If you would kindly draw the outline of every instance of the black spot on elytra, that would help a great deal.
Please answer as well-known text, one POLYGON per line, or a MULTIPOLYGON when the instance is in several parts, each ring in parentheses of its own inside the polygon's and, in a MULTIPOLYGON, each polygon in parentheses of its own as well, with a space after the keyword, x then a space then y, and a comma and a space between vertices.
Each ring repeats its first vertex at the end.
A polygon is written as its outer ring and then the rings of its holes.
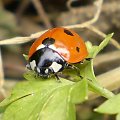
POLYGON ((79 52, 80 52, 80 48, 78 47, 76 47, 76 51, 79 52))
POLYGON ((66 29, 64 29, 64 33, 68 34, 66 35, 74 36, 71 31, 70 31, 66 29))
POLYGON ((47 46, 48 46, 55 43, 55 39, 51 38, 45 38, 42 43, 43 44, 47 46))

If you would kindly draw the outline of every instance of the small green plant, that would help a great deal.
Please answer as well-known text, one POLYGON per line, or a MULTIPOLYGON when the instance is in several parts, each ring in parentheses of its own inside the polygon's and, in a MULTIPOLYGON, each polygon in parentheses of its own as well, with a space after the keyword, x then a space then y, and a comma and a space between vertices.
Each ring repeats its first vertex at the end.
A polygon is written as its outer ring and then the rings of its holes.
MULTIPOLYGON (((120 95, 116 96, 113 93, 99 85, 94 74, 93 67, 93 60, 90 61, 85 61, 84 64, 77 64, 77 67, 79 67, 80 71, 81 78, 75 75, 75 70, 68 71, 64 71, 65 75, 69 73, 73 80, 74 81, 70 81, 66 79, 62 78, 60 78, 61 82, 57 82, 55 77, 54 76, 50 78, 46 79, 44 79, 40 77, 35 77, 35 73, 31 71, 28 72, 24 74, 24 76, 27 81, 22 82, 18 83, 12 91, 11 95, 3 101, 0 104, 0 112, 2 115, 2 120, 57 120, 76 120, 75 105, 76 104, 81 103, 87 100, 88 98, 88 91, 92 91, 104 97, 109 99, 108 101, 101 106, 96 109, 97 112, 106 113, 110 113, 114 114, 120 113, 120 109, 115 111, 114 106, 115 108, 117 103, 120 104, 120 95), (111 103, 114 110, 111 109, 110 111, 108 110, 106 106, 110 106, 111 103)), ((89 57, 94 59, 97 54, 107 45, 113 35, 114 34, 109 34, 103 41, 99 46, 92 46, 91 42, 86 42, 87 48, 89 52, 89 57)), ((119 119, 120 118, 120 114, 118 114, 117 118, 119 119)))
POLYGON ((104 102, 104 103, 94 110, 96 111, 96 112, 110 114, 117 114, 116 120, 120 120, 120 94, 119 94, 117 95, 116 95, 113 97, 104 102))

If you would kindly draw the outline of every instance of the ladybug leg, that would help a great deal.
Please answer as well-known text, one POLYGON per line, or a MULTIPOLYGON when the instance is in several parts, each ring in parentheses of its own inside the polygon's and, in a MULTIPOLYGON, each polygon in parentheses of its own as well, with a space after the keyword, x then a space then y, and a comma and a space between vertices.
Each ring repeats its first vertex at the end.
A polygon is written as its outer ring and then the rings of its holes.
POLYGON ((35 74, 35 78, 37 78, 41 75, 37 72, 37 67, 34 68, 35 74))
POLYGON ((28 70, 32 70, 30 65, 29 62, 26 66, 26 67, 28 70))
POLYGON ((86 61, 84 60, 89 61, 90 61, 94 58, 86 58, 78 63, 82 64, 86 61))
MULTIPOLYGON (((30 64, 27 64, 26 67, 27 69, 34 72, 31 67, 30 64)), ((35 69, 34 68, 35 71, 34 76, 36 79, 39 75, 37 71, 36 73, 36 66, 35 69)))
POLYGON ((35 73, 34 77, 37 79, 39 75, 36 73, 35 73))
POLYGON ((76 71, 80 72, 80 69, 74 65, 70 64, 69 63, 67 67, 73 69, 78 70, 76 71))
POLYGON ((94 58, 85 58, 85 60, 90 61, 94 58))
POLYGON ((70 64, 68 64, 68 68, 75 69, 76 71, 78 76, 82 79, 83 79, 83 76, 80 75, 80 69, 74 65, 70 64))
POLYGON ((84 62, 84 60, 80 61, 80 64, 83 64, 84 62))
POLYGON ((52 68, 51 71, 55 77, 57 81, 57 82, 61 82, 59 76, 58 77, 57 73, 54 72, 52 68))
POLYGON ((54 74, 56 78, 57 82, 61 83, 59 82, 61 82, 60 79, 57 74, 54 74))

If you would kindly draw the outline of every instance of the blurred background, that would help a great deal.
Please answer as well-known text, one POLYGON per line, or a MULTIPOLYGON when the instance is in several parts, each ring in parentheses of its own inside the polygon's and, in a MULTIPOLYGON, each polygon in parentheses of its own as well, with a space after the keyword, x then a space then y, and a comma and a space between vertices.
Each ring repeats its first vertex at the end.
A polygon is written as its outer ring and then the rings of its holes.
MULTIPOLYGON (((0 40, 21 36, 29 36, 34 33, 51 28, 51 27, 71 25, 80 24, 85 22, 93 18, 96 11, 95 0, 0 0, 0 40)), ((12 45, 0 45, 0 52, 1 54, 0 59, 2 59, 1 67, 3 67, 3 74, 1 69, 0 73, 2 77, 4 72, 5 83, 4 84, 7 94, 17 81, 23 80, 23 73, 25 72, 25 68, 26 62, 22 54, 28 54, 29 49, 33 41, 22 44, 12 45)), ((101 13, 98 19, 94 24, 94 27, 106 34, 114 32, 114 39, 120 44, 120 0, 104 0, 102 6, 101 13)), ((110 43, 98 56, 94 62, 95 75, 100 75, 120 67, 120 52, 116 46, 110 43)), ((92 112, 93 107, 94 108, 104 101, 104 98, 94 99, 82 105, 77 107, 77 120, 114 120, 114 116, 102 115, 92 112)), ((94 45, 98 45, 103 39, 103 37, 94 32, 87 28, 75 28, 74 30, 78 33, 83 37, 85 41, 91 41, 94 45)), ((4 99, 4 95, 0 95, 0 101, 4 99)), ((114 92, 119 91, 119 88, 114 92)))

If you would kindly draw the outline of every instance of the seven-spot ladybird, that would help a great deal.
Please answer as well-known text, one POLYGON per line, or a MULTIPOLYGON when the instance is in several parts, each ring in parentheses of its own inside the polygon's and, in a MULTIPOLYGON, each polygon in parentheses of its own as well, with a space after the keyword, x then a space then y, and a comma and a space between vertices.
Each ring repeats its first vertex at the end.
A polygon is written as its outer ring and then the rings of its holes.
POLYGON ((65 68, 71 64, 80 62, 86 58, 88 54, 88 52, 85 44, 82 38, 75 32, 71 30, 65 29, 67 28, 57 27, 59 28, 54 28, 49 30, 39 37, 33 44, 30 49, 29 54, 29 58, 27 67, 32 70, 33 70, 39 75, 44 77, 48 77, 51 74, 55 74, 55 75, 59 72, 60 72, 65 68))

